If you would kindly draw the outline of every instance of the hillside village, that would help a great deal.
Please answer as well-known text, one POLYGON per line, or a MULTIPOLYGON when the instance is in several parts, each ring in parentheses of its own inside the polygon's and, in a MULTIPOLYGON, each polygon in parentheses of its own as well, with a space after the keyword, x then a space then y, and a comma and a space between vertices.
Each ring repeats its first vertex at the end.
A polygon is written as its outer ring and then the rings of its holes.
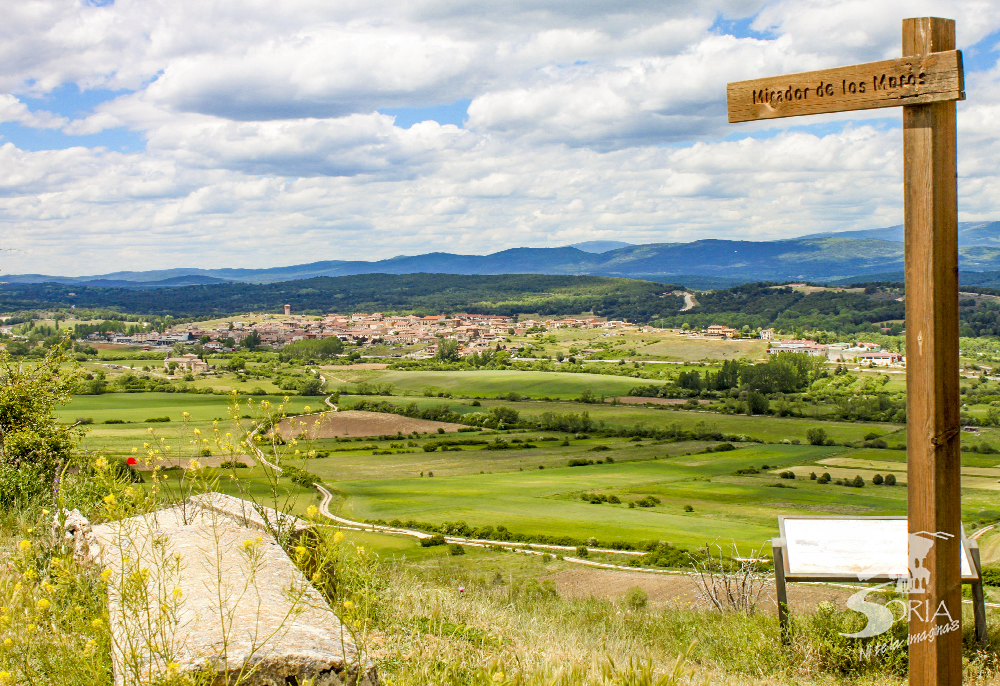
MULTIPOLYGON (((207 351, 232 352, 255 333, 259 347, 278 349, 289 343, 310 339, 337 337, 346 343, 362 346, 382 345, 419 347, 404 356, 418 358, 434 356, 441 340, 457 340, 461 354, 470 354, 497 347, 514 352, 519 351, 519 346, 509 344, 508 337, 569 328, 581 330, 596 329, 651 333, 665 331, 705 339, 728 340, 752 337, 767 341, 769 354, 789 352, 824 357, 831 363, 855 363, 867 366, 897 366, 905 363, 905 357, 900 353, 882 350, 880 344, 864 341, 823 344, 807 339, 776 339, 774 328, 745 333, 725 325, 714 324, 700 330, 665 330, 621 320, 608 320, 596 317, 569 317, 557 319, 523 319, 498 315, 462 313, 423 316, 413 315, 387 315, 379 313, 328 314, 324 317, 295 317, 286 306, 284 315, 250 313, 244 317, 215 324, 191 323, 160 332, 126 334, 110 332, 89 334, 88 341, 126 346, 165 347, 188 343, 201 343, 207 351)), ((189 361, 183 365, 191 370, 195 362, 189 361)))

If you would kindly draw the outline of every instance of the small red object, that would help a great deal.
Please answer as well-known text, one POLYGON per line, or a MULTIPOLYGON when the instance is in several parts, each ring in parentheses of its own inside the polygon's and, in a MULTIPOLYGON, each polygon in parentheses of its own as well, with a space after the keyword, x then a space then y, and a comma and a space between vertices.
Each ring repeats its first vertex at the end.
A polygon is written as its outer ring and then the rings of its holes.
POLYGON ((138 460, 137 459, 133 457, 129 457, 126 462, 127 462, 127 465, 134 465, 138 464, 138 460))

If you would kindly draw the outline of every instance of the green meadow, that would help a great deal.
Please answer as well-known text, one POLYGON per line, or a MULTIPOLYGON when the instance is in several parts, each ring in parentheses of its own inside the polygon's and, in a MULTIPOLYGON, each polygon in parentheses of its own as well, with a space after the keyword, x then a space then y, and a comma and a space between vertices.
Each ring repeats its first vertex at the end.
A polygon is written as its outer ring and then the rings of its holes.
MULTIPOLYGON (((384 398, 394 403, 415 402, 420 407, 444 404, 459 413, 486 411, 497 404, 512 407, 529 419, 545 412, 586 413, 606 427, 680 428, 764 440, 765 444, 734 440, 737 450, 710 452, 720 441, 671 441, 525 430, 501 434, 470 433, 353 440, 319 439, 282 447, 284 463, 302 468, 320 477, 336 494, 341 513, 352 518, 428 522, 465 521, 469 526, 502 525, 521 534, 596 538, 599 542, 664 540, 688 548, 714 541, 735 541, 743 551, 758 548, 777 533, 778 514, 905 514, 907 488, 871 485, 872 473, 905 470, 904 450, 845 447, 872 432, 884 436, 891 446, 906 439, 903 426, 882 423, 832 422, 788 417, 731 415, 702 411, 573 402, 482 400, 478 402, 419 396, 384 398), (442 438, 492 441, 499 437, 511 444, 512 450, 485 450, 482 444, 426 452, 422 446, 442 438), (868 483, 860 489, 810 481, 808 473, 828 471, 838 478, 862 474, 868 483), (818 425, 840 446, 809 446, 805 433, 818 425), (592 504, 580 498, 583 493, 618 497, 620 504, 592 504), (327 457, 295 459, 295 450, 326 452, 327 457), (573 460, 601 460, 602 464, 568 467, 573 460), (660 500, 652 507, 628 506, 650 497, 660 500), (777 472, 792 468, 799 478, 782 480, 777 472), (736 474, 752 466, 760 473, 736 474)), ((228 397, 202 394, 117 393, 98 396, 78 396, 59 410, 62 421, 92 420, 83 448, 113 456, 124 456, 150 439, 149 428, 179 457, 195 456, 194 429, 209 433, 217 420, 221 431, 232 431, 228 397), (146 421, 169 416, 170 422, 146 421)), ((220 490, 301 512, 316 501, 316 491, 280 477, 274 488, 260 468, 217 471, 220 490)), ((963 490, 963 512, 968 528, 998 515, 995 490, 987 490, 981 485, 963 490)), ((552 377, 551 386, 534 394, 577 393, 578 375, 531 374, 509 387, 522 388, 534 376, 552 377)), ((486 387, 513 373, 472 373, 455 381, 455 388, 486 387)), ((247 427, 261 400, 281 405, 282 395, 248 399, 242 396, 238 413, 247 427)), ((973 468, 996 468, 1000 456, 963 452, 963 465, 973 468)), ((322 398, 289 397, 289 414, 324 408, 322 398)), ((440 373, 425 373, 414 379, 414 388, 429 379, 440 380, 440 373)), ((630 383, 629 379, 598 376, 597 380, 630 383)), ((181 472, 171 472, 171 482, 181 479, 181 472)), ((342 405, 358 399, 344 396, 342 405)))
POLYGON ((575 399, 584 391, 589 389, 594 395, 615 396, 625 395, 636 386, 663 382, 608 375, 550 372, 475 370, 447 372, 427 371, 400 371, 388 372, 376 378, 379 383, 391 383, 395 388, 394 392, 404 394, 423 394, 425 390, 433 393, 444 392, 456 395, 478 397, 491 397, 504 396, 512 392, 534 398, 575 399))

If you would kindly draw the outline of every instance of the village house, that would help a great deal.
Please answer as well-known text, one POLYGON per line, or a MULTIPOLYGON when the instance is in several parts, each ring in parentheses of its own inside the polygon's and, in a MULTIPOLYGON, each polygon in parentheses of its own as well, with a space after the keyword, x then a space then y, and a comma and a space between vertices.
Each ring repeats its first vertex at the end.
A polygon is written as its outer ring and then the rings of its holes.
POLYGON ((733 328, 722 325, 710 325, 705 331, 705 335, 711 337, 716 337, 726 339, 739 337, 739 331, 733 328))
POLYGON ((194 354, 187 354, 177 357, 169 357, 164 360, 164 370, 169 374, 171 363, 176 363, 176 370, 194 373, 209 371, 209 365, 194 354))

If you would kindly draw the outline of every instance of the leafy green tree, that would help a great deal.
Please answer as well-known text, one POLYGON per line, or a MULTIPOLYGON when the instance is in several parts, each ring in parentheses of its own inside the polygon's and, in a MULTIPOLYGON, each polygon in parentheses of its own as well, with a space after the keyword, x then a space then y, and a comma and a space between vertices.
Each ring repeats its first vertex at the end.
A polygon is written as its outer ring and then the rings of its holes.
POLYGON ((300 395, 309 396, 315 396, 323 394, 323 385, 320 379, 316 377, 311 377, 306 379, 299 385, 298 390, 300 395))
POLYGON ((43 358, 33 364, 13 362, 7 351, 0 351, 0 509, 10 509, 50 492, 58 470, 69 462, 84 432, 79 426, 59 424, 54 415, 54 406, 66 403, 79 382, 78 371, 64 366, 68 361, 65 345, 58 345, 49 349, 43 358))
POLYGON ((306 339, 287 344, 281 350, 280 358, 285 362, 294 358, 301 359, 327 359, 342 354, 344 347, 343 343, 336 335, 319 339, 306 339))
POLYGON ((253 351, 261 347, 262 342, 259 334, 257 331, 253 331, 242 340, 241 347, 249 351, 253 351))
POLYGON ((461 359, 458 350, 459 345, 457 341, 452 339, 441 339, 438 344, 436 358, 441 361, 450 362, 458 361, 461 359))
POLYGON ((825 445, 827 438, 827 434, 824 428, 815 427, 807 430, 806 435, 807 438, 812 445, 825 445))
POLYGON ((769 401, 766 395, 757 391, 749 391, 747 394, 747 414, 755 415, 768 413, 769 408, 769 401))

